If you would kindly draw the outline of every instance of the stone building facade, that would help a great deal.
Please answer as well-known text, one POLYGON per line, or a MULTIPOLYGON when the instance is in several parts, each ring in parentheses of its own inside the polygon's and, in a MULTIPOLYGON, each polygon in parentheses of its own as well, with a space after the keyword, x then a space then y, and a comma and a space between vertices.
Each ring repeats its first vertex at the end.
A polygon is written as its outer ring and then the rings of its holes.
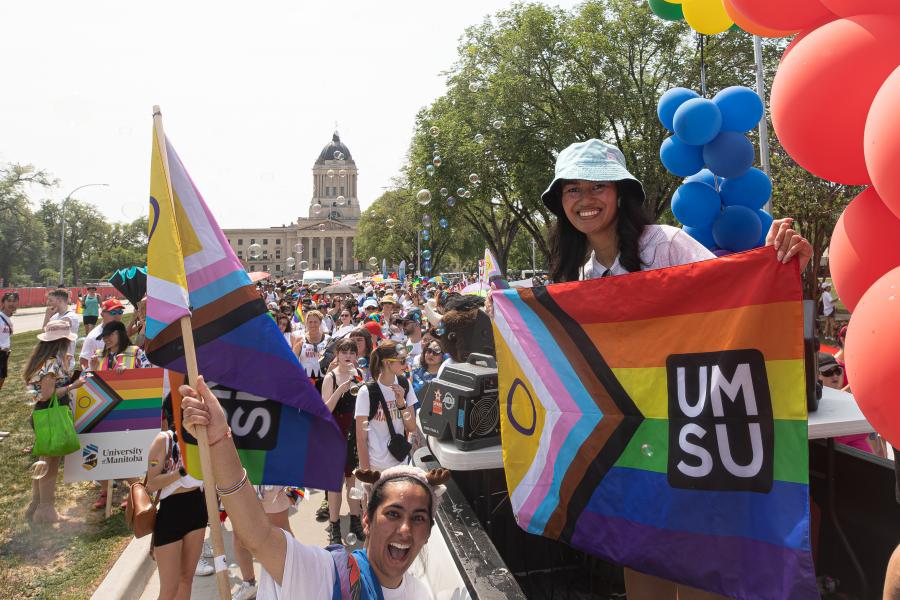
POLYGON ((276 277, 298 277, 302 275, 301 263, 308 263, 308 269, 322 269, 334 271, 335 276, 363 270, 363 264, 354 258, 354 242, 361 213, 357 189, 358 170, 350 151, 335 131, 331 142, 323 148, 313 166, 313 193, 306 216, 297 218, 292 224, 265 228, 227 229, 223 232, 247 271, 266 271, 276 277), (259 245, 256 256, 251 256, 253 244, 259 245), (292 257, 294 261, 293 266, 288 259, 292 257))

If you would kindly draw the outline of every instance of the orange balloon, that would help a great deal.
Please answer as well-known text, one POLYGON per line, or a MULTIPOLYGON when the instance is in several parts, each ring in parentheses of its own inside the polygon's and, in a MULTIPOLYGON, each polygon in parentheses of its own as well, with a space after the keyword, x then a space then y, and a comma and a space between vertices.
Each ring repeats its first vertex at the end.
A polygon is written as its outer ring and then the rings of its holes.
POLYGON ((900 447, 900 403, 896 395, 897 366, 900 361, 900 266, 885 274, 872 285, 861 299, 849 323, 845 347, 845 357, 853 394, 859 407, 873 428, 895 447, 900 447))
POLYGON ((750 20, 765 27, 780 30, 803 30, 816 27, 837 17, 832 12, 825 8, 819 0, 730 0, 733 5, 750 20))
POLYGON ((748 18, 739 10, 734 5, 731 0, 722 0, 725 10, 734 22, 743 30, 749 33, 763 37, 772 38, 777 38, 789 36, 798 32, 795 30, 781 30, 765 27, 754 22, 748 18))
POLYGON ((848 17, 863 14, 900 14, 900 4, 895 0, 821 0, 822 4, 832 12, 841 17, 848 17))

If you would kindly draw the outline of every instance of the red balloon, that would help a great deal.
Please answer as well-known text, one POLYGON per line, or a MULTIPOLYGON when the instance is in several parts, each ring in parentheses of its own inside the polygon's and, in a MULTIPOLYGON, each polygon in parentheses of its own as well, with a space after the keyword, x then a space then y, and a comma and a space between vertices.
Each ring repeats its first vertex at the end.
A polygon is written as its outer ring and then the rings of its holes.
POLYGON ((848 17, 863 14, 900 14, 900 4, 895 0, 820 0, 823 5, 829 10, 840 17, 848 17))
POLYGON ((845 347, 845 357, 853 394, 860 408, 873 428, 895 447, 900 447, 900 400, 896 394, 897 366, 900 362, 900 266, 890 271, 874 283, 861 300, 849 323, 845 347))
POLYGON ((900 163, 900 118, 898 118, 898 107, 900 107, 900 66, 888 78, 880 88, 870 108, 866 122, 864 144, 865 157, 869 175, 874 186, 885 205, 900 219, 900 173, 897 168, 900 163))
POLYGON ((863 15, 834 21, 799 36, 784 53, 773 83, 770 101, 773 124, 780 142, 797 163, 817 176, 839 183, 858 185, 870 183, 864 155, 864 138, 865 124, 869 109, 880 87, 900 62, 900 16, 863 15))
POLYGON ((738 27, 747 32, 758 36, 775 38, 784 37, 797 33, 797 30, 781 30, 765 27, 751 20, 734 6, 733 0, 722 0, 725 10, 738 27))
POLYGON ((791 31, 806 29, 818 25, 835 18, 835 15, 831 12, 818 0, 731 0, 732 5, 749 20, 764 27, 776 30, 791 31))
POLYGON ((830 270, 838 296, 852 313, 864 293, 875 281, 891 269, 900 265, 900 221, 884 205, 873 188, 868 188, 849 204, 839 219, 832 234, 829 252, 830 270))

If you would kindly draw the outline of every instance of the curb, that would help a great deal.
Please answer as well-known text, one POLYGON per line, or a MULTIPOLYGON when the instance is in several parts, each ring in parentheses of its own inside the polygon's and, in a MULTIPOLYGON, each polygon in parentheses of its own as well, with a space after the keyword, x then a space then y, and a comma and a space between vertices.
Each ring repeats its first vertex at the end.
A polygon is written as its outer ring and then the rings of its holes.
POLYGON ((152 536, 148 535, 141 538, 133 538, 119 557, 92 596, 92 600, 138 600, 141 596, 148 581, 156 568, 155 562, 150 558, 150 546, 152 536))

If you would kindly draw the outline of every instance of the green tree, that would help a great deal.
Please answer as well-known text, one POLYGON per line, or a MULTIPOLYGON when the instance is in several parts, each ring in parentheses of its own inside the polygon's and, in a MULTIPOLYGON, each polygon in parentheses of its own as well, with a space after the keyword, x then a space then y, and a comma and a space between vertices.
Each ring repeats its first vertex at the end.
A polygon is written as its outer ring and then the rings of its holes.
POLYGON ((0 168, 0 281, 24 284, 30 283, 34 280, 40 280, 40 271, 46 260, 46 238, 44 226, 40 219, 36 217, 31 207, 27 194, 27 189, 45 189, 53 186, 57 183, 47 172, 35 169, 30 165, 6 164, 0 168))
MULTIPOLYGON (((82 281, 82 267, 90 257, 109 247, 110 236, 112 229, 95 205, 72 198, 67 203, 65 210, 65 266, 67 271, 71 271, 70 280, 76 285, 82 281)), ((38 214, 44 224, 48 236, 48 243, 51 256, 59 256, 61 209, 60 204, 46 199, 41 205, 38 214)))

